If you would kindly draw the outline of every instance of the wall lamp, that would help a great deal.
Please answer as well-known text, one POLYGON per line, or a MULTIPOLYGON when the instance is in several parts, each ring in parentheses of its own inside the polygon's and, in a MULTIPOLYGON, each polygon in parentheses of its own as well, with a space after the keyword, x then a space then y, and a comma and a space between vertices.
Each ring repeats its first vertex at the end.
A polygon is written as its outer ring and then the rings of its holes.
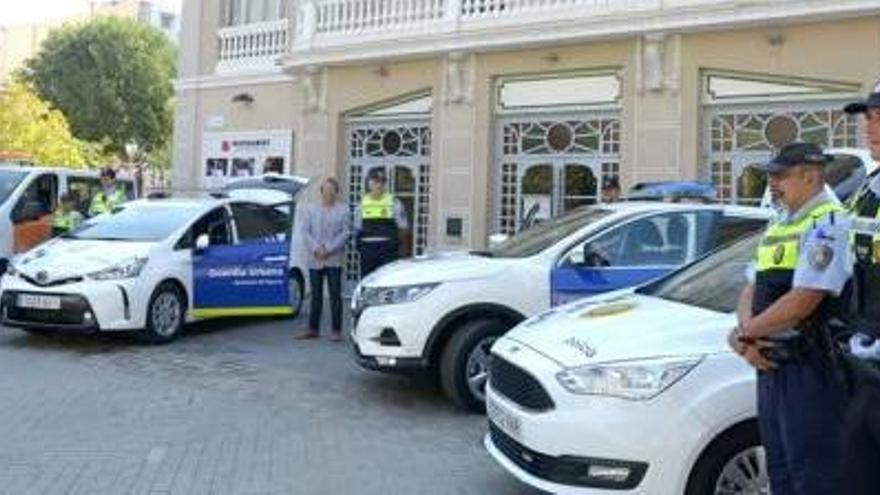
POLYGON ((254 96, 248 93, 239 93, 232 97, 231 101, 234 103, 243 103, 246 105, 251 105, 255 100, 254 96))

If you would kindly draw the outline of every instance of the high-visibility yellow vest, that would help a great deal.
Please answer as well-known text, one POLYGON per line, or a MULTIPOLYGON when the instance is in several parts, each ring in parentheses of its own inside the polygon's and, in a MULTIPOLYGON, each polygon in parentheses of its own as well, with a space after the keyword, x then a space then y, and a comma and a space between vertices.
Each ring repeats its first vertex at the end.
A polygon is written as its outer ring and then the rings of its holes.
POLYGON ((752 314, 757 315, 761 313, 792 289, 794 276, 800 257, 801 246, 804 238, 819 219, 827 215, 832 215, 836 212, 845 212, 844 208, 839 204, 829 201, 816 206, 799 220, 791 223, 774 223, 768 228, 757 249, 755 283, 752 304, 752 314))
POLYGON ((52 228, 55 233, 66 233, 77 227, 81 220, 81 215, 75 211, 64 211, 58 208, 53 216, 52 228))
POLYGON ((109 196, 102 191, 97 193, 92 200, 89 210, 89 215, 93 216, 109 212, 127 201, 124 189, 118 188, 109 196))
POLYGON ((831 202, 827 202, 817 206, 801 219, 795 222, 786 224, 780 223, 774 223, 768 229, 758 247, 756 262, 756 272, 775 270, 782 270, 795 271, 799 257, 800 246, 804 235, 810 230, 818 219, 833 212, 841 212, 846 210, 841 205, 831 202))
POLYGON ((386 193, 377 199, 368 194, 363 197, 361 203, 361 218, 364 220, 390 220, 394 219, 394 197, 390 194, 386 193))

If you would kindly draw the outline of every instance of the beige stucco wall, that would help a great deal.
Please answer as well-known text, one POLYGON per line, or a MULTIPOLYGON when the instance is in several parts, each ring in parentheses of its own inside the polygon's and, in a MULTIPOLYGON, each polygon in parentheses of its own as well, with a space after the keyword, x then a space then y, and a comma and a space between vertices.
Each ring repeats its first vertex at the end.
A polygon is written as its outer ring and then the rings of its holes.
MULTIPOLYGON (((431 244, 436 247, 481 246, 491 232, 495 171, 494 84, 499 76, 542 74, 613 67, 618 68, 622 83, 622 115, 621 174, 625 186, 638 181, 664 179, 693 179, 703 177, 701 118, 701 68, 852 82, 868 88, 880 73, 880 17, 780 27, 683 34, 667 33, 665 40, 665 87, 645 90, 641 77, 644 39, 634 38, 585 44, 465 55, 466 90, 464 101, 448 103, 445 92, 447 61, 444 55, 417 61, 373 63, 364 66, 323 68, 311 78, 320 89, 318 108, 305 109, 305 74, 297 74, 291 82, 186 91, 195 126, 194 146, 212 116, 223 115, 224 127, 208 131, 244 131, 287 128, 294 129, 294 171, 314 177, 325 175, 346 176, 344 126, 347 113, 423 90, 433 94, 432 135, 431 244), (445 238, 445 222, 448 217, 462 217, 466 234, 460 240, 445 238), (231 103, 231 97, 243 91, 253 94, 256 102, 249 106, 231 103)), ((218 3, 195 0, 203 4, 200 28, 206 31, 200 39, 203 50, 216 50, 216 44, 205 41, 215 32, 220 13, 218 3)), ((210 71, 217 54, 202 54, 189 67, 210 71)))
POLYGON ((702 162, 702 135, 700 131, 701 88, 700 69, 717 69, 860 83, 866 93, 880 76, 880 16, 868 18, 821 23, 685 35, 682 40, 681 93, 679 100, 682 110, 682 172, 687 177, 700 177, 702 162), (775 47, 770 41, 775 36, 783 42, 775 47))

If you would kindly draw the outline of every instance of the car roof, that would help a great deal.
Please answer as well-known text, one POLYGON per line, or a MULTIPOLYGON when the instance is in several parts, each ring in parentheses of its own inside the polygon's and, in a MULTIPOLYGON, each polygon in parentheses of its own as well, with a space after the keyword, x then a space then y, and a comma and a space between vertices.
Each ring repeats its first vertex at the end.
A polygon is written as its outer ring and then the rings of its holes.
POLYGON ((773 213, 771 209, 748 206, 744 206, 715 203, 708 204, 696 203, 675 203, 652 201, 625 201, 614 203, 604 203, 598 206, 618 213, 629 214, 648 213, 662 211, 691 211, 696 210, 721 211, 732 215, 759 218, 769 218, 773 213))
MULTIPOLYGON (((4 163, 0 163, 0 170, 7 171, 18 171, 26 173, 62 173, 74 176, 99 178, 100 169, 81 169, 60 167, 30 166, 19 165, 4 163)), ((132 178, 126 171, 120 171, 117 175, 117 180, 132 180, 132 178)))

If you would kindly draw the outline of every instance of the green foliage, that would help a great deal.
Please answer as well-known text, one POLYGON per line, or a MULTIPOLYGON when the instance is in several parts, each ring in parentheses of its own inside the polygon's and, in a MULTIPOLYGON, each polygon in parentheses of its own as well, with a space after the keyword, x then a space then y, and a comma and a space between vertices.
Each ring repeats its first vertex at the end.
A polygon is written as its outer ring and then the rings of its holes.
POLYGON ((67 116, 74 134, 79 139, 106 144, 105 150, 123 157, 125 144, 133 140, 143 148, 156 149, 163 147, 171 140, 173 117, 172 99, 173 93, 172 80, 175 74, 175 48, 159 30, 127 19, 102 18, 83 24, 69 25, 53 31, 43 44, 37 56, 29 61, 22 75, 33 84, 42 97, 58 108, 67 116))
POLYGON ((106 161, 98 146, 75 139, 71 133, 67 121, 61 112, 50 107, 48 103, 42 100, 29 85, 19 82, 12 82, 0 96, 0 151, 26 153, 35 163, 58 166, 80 167, 88 165, 96 165, 106 161))

